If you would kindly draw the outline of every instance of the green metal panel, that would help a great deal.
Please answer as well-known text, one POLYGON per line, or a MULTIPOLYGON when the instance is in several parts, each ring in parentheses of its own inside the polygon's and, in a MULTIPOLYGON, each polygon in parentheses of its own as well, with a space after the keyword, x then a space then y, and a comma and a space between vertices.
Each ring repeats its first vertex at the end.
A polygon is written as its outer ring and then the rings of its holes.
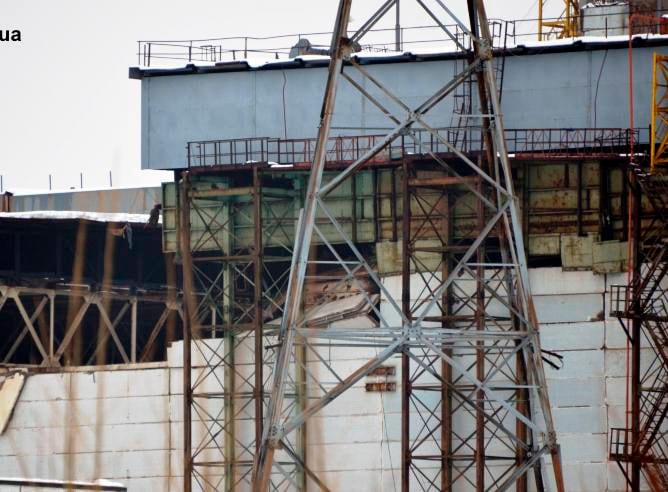
POLYGON ((593 242, 593 271, 596 273, 614 273, 627 271, 628 251, 628 242, 613 241, 593 242))
POLYGON ((162 231, 162 235, 163 251, 173 253, 177 252, 178 246, 177 225, 178 221, 178 186, 173 182, 162 183, 162 214, 163 218, 162 231))
MULTIPOLYGON (((526 193, 527 203, 521 203, 529 220, 528 246, 530 254, 557 255, 564 244, 556 237, 577 233, 577 162, 534 161, 527 164, 528 181, 518 180, 518 195, 526 193)), ((392 241, 394 229, 401 240, 402 220, 401 169, 377 168, 377 195, 373 189, 374 179, 372 170, 362 171, 355 176, 355 207, 352 200, 353 192, 352 180, 346 180, 325 198, 325 204, 349 238, 353 238, 353 224, 356 224, 356 238, 359 243, 392 241), (374 199, 377 199, 378 217, 374 216, 374 199), (396 195, 392 197, 392 179, 394 175, 396 195)), ((199 198, 194 201, 199 212, 191 212, 192 233, 191 245, 200 251, 219 251, 226 243, 234 251, 246 250, 252 245, 254 228, 251 196, 246 194, 221 197, 199 198), (223 219, 230 213, 230 223, 223 227, 223 219), (215 226, 207 231, 206 224, 215 226), (228 228, 233 227, 231 237, 228 228)), ((263 203, 262 214, 264 247, 293 247, 294 230, 308 176, 303 170, 286 169, 263 172, 263 203)), ((600 167, 609 164, 585 160, 582 164, 582 205, 581 226, 585 233, 599 233, 600 167)), ((163 188, 163 250, 174 252, 177 248, 178 189, 174 183, 164 183, 163 188)), ((454 236, 457 240, 475 233, 477 224, 475 199, 470 195, 462 195, 453 187, 454 200, 453 219, 454 236)), ((234 182, 249 183, 248 174, 221 173, 217 175, 193 175, 191 179, 194 190, 227 189, 234 182)), ((444 206, 441 191, 423 189, 417 201, 414 196, 411 201, 411 212, 417 224, 423 215, 434 206, 444 206)), ((610 181, 610 202, 616 233, 621 234, 621 211, 622 172, 612 169, 610 181)), ((317 225, 330 243, 340 244, 343 240, 321 210, 317 218, 317 225)), ((417 170, 417 178, 422 179, 444 175, 439 169, 417 170)), ((431 228, 426 228, 419 240, 430 240, 431 228)), ((333 172, 326 172, 323 178, 325 182, 332 178, 333 172)), ((317 236, 314 242, 323 243, 317 236)))
MULTIPOLYGON (((225 245, 229 243, 232 250, 237 251, 249 248, 254 238, 253 207, 250 194, 219 197, 199 198, 193 199, 193 209, 191 213, 191 246, 194 251, 221 251, 226 255, 225 245), (229 212, 230 220, 223 219, 229 212), (232 237, 228 237, 232 230, 232 237)), ((271 179, 267 178, 262 188, 263 216, 263 247, 292 247, 294 239, 294 229, 303 200, 302 191, 308 178, 306 172, 271 173, 273 180, 291 183, 291 188, 279 188, 271 184, 271 179)), ((357 242, 373 242, 375 238, 374 194, 372 172, 366 171, 356 175, 356 209, 353 215, 352 181, 345 182, 326 197, 324 203, 349 237, 353 236, 353 223, 357 224, 357 242)), ((163 231, 163 247, 165 251, 177 251, 177 207, 172 205, 178 202, 176 184, 167 182, 163 187, 163 200, 165 204, 165 227, 163 231)), ((204 191, 218 189, 230 189, 229 175, 190 176, 192 191, 204 191)), ((335 244, 342 243, 343 239, 321 211, 318 217, 318 223, 327 240, 335 244)), ((330 179, 333 173, 326 173, 324 180, 330 179)), ((322 242, 318 236, 316 243, 322 242)))

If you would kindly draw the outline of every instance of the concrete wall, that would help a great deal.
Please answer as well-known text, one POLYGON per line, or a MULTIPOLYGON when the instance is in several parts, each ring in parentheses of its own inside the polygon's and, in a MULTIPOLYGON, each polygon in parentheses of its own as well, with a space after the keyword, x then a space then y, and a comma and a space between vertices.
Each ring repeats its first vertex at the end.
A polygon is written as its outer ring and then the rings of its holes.
MULTIPOLYGON (((541 330, 542 348, 560 353, 563 357, 563 368, 557 370, 545 365, 555 424, 562 450, 566 488, 570 492, 621 492, 626 490, 624 479, 616 463, 608 461, 609 427, 625 427, 625 382, 626 340, 618 321, 607 317, 610 285, 627 283, 625 274, 596 275, 589 271, 563 271, 559 268, 530 269, 530 279, 541 330)), ((400 298, 401 277, 391 277, 385 281, 392 295, 400 298)), ((544 468, 544 476, 551 479, 552 470, 549 464, 544 468)), ((411 292, 418 292, 420 280, 416 277, 411 292)), ((553 492, 555 488, 551 482, 546 490, 553 492)), ((384 490, 392 490, 392 483, 386 484, 384 490)))
POLYGON ((65 480, 69 479, 84 480, 113 477, 133 490, 167 490, 171 473, 170 430, 170 409, 169 372, 165 367, 147 366, 143 369, 87 372, 69 372, 36 375, 28 378, 9 427, 0 438, 0 475, 65 480))
MULTIPOLYGON (((181 345, 176 343, 169 351, 169 362, 130 370, 115 370, 34 375, 29 377, 8 429, 0 438, 0 476, 24 476, 55 479, 75 478, 81 480, 104 478, 124 483, 133 491, 156 490, 179 490, 181 483, 181 345)), ((608 462, 608 428, 624 426, 626 341, 617 321, 606 317, 609 285, 625 282, 624 275, 595 275, 590 272, 564 272, 557 268, 531 269, 530 274, 542 331, 543 347, 564 355, 564 367, 558 371, 546 366, 552 405, 563 456, 568 492, 625 491, 625 485, 616 464, 608 462)), ((357 490, 392 491, 399 482, 400 393, 366 393, 363 380, 309 421, 308 458, 312 467, 321 473, 333 490, 357 490)), ((370 354, 333 348, 327 355, 335 364, 356 367, 370 354)), ((389 277, 384 280, 393 296, 398 295, 399 277, 389 277)), ((399 358, 388 362, 400 369, 399 358)))
MULTIPOLYGON (((165 169, 183 167, 187 161, 186 145, 188 141, 256 137, 302 138, 315 136, 326 77, 326 68, 276 69, 190 75, 146 77, 142 81, 142 168, 165 169)), ((535 128, 628 127, 628 54, 626 49, 607 49, 599 44, 586 51, 507 56, 503 89, 503 111, 506 128, 535 128)), ((450 60, 370 65, 366 69, 412 106, 421 103, 454 75, 461 62, 450 60)), ((373 127, 389 127, 391 122, 344 79, 339 87, 334 127, 366 127, 369 134, 383 133, 373 127)), ((654 50, 668 54, 668 48, 639 48, 634 49, 635 91, 634 99, 636 126, 648 127, 651 84, 651 57, 654 50)), ((452 99, 448 98, 435 108, 427 119, 432 126, 451 126, 452 99)), ((362 81, 363 85, 391 110, 403 114, 369 83, 362 81)), ((359 130, 333 130, 334 134, 352 135, 363 133, 359 130)), ((357 70, 348 67, 347 72, 360 81, 357 70)))

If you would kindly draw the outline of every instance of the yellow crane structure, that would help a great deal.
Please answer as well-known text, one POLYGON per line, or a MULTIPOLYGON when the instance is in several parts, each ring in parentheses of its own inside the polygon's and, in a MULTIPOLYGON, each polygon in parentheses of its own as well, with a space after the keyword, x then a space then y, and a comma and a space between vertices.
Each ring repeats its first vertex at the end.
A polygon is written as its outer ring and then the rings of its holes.
POLYGON ((560 39, 578 36, 580 33, 580 11, 579 0, 562 0, 564 7, 561 15, 557 18, 544 18, 544 7, 550 0, 538 0, 538 41, 550 39, 560 39))
POLYGON ((651 170, 654 171, 657 166, 664 166, 668 165, 668 56, 662 55, 655 52, 653 58, 653 71, 651 117, 651 140, 650 163, 651 170))

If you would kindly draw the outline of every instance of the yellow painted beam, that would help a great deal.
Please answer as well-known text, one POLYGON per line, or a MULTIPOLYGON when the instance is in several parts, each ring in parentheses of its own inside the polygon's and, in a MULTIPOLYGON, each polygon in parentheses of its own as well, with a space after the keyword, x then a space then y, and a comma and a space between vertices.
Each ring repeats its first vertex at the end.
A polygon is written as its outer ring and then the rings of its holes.
POLYGON ((552 37, 559 39, 571 37, 575 37, 580 35, 580 10, 578 2, 574 0, 560 0, 564 3, 564 8, 558 19, 544 19, 544 8, 549 0, 539 0, 538 5, 538 40, 546 40, 552 37))
POLYGON ((668 165, 668 56, 661 55, 655 52, 653 56, 653 63, 651 117, 650 154, 650 168, 653 172, 657 166, 664 166, 668 165))

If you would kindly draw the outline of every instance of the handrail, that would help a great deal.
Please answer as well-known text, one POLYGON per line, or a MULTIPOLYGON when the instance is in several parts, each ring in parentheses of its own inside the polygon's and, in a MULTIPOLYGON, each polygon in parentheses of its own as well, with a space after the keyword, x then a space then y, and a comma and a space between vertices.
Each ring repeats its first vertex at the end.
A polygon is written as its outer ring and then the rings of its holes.
MULTIPOLYGON (((589 157, 618 157, 627 150, 632 132, 636 141, 647 141, 649 133, 648 129, 637 129, 633 131, 621 128, 548 128, 544 129, 506 129, 506 138, 509 152, 516 158, 548 158, 589 157)), ((312 138, 284 139, 269 137, 224 139, 187 142, 187 167, 200 167, 234 165, 262 162, 284 165, 307 165, 313 160, 316 140, 312 138)), ((371 163, 386 162, 403 154, 450 153, 450 148, 428 131, 415 129, 413 134, 415 139, 408 138, 396 140, 373 158, 371 163)), ((385 135, 352 135, 332 137, 327 144, 327 161, 341 163, 355 161, 384 139, 385 135)), ((447 127, 436 130, 446 141, 454 141, 451 137, 455 133, 467 132, 467 137, 457 149, 464 152, 478 152, 482 147, 480 127, 447 127)))
MULTIPOLYGON (((137 64, 142 67, 163 66, 177 62, 200 63, 212 63, 252 58, 259 55, 276 59, 289 58, 293 49, 302 39, 308 39, 314 47, 328 47, 331 37, 331 32, 304 32, 264 36, 232 36, 200 39, 160 40, 137 40, 137 64)), ((453 40, 444 35, 441 27, 435 24, 400 27, 398 37, 396 28, 373 29, 368 32, 362 47, 363 51, 372 52, 395 52, 397 37, 400 41, 400 51, 453 51, 456 46, 453 40)), ((495 48, 500 49, 532 43, 536 43, 540 32, 538 18, 527 19, 490 19, 490 27, 493 34, 495 48)), ((587 12, 587 20, 596 21, 599 17, 603 19, 599 23, 593 22, 584 31, 576 34, 608 39, 618 32, 605 21, 609 14, 599 14, 587 12)), ((663 33, 668 30, 666 23, 648 22, 644 25, 634 26, 635 33, 663 33)), ((457 24, 445 25, 466 46, 470 46, 469 41, 457 24)), ((668 11, 657 10, 653 18, 659 18, 668 11)), ((557 22, 559 18, 543 19, 544 22, 557 22)), ((576 35, 566 39, 576 39, 576 35)))

